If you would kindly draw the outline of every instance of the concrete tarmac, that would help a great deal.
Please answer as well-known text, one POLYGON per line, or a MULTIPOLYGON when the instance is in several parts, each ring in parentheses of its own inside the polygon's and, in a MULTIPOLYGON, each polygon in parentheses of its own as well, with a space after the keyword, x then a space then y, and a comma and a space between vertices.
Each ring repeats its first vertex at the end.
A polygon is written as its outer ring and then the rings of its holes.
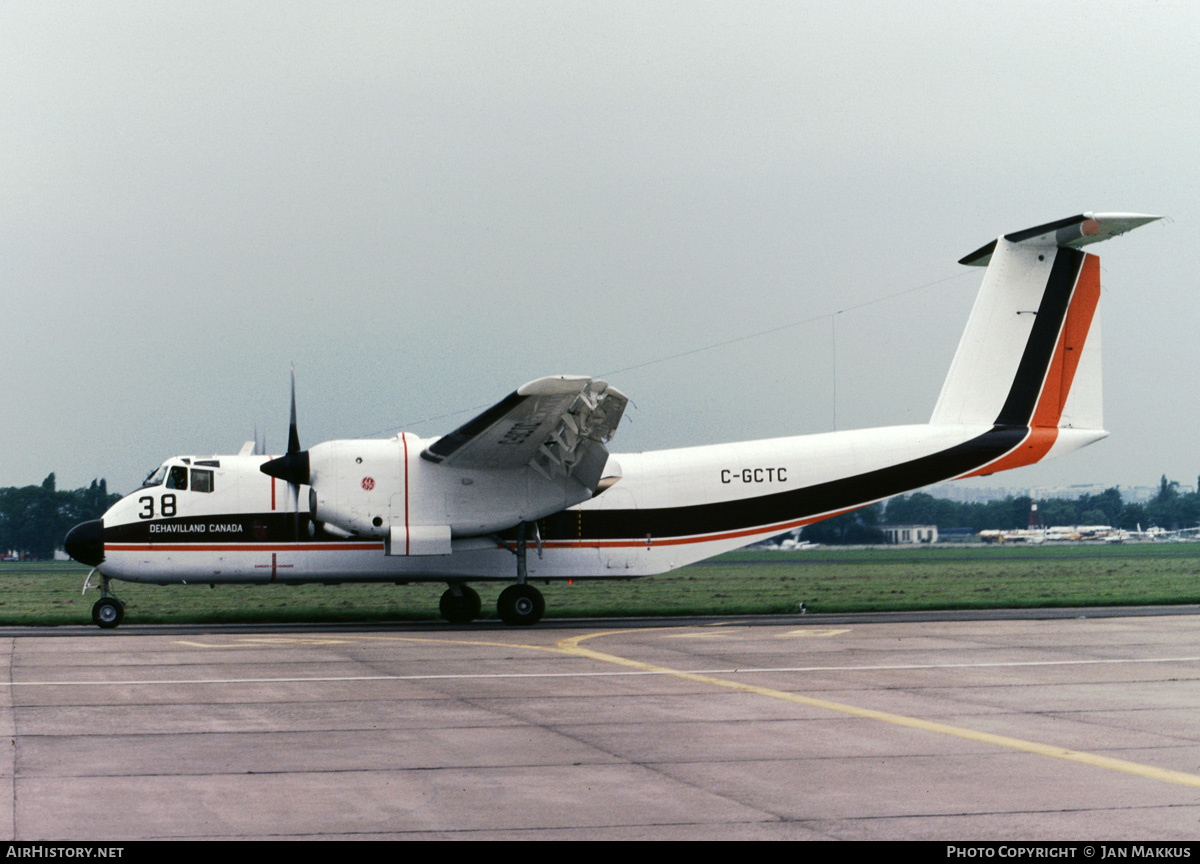
POLYGON ((1200 615, 1098 616, 1080 611, 1063 617, 948 620, 943 616, 856 616, 637 622, 545 622, 537 626, 245 627, 14 630, 0 633, 7 660, 0 723, 10 743, 0 764, 0 835, 17 840, 258 839, 687 839, 1194 840, 1200 832, 1200 615))

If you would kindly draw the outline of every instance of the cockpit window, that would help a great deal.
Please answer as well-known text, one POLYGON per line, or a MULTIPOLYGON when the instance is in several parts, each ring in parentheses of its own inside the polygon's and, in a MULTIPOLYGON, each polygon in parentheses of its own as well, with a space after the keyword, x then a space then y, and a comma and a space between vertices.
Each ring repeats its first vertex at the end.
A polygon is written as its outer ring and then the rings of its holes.
POLYGON ((185 490, 188 488, 188 468, 180 466, 170 467, 166 482, 166 488, 172 489, 185 490))
POLYGON ((197 492, 209 493, 213 491, 213 471, 193 468, 191 472, 192 487, 192 491, 197 492))
POLYGON ((156 486, 162 483, 168 470, 168 466, 164 464, 149 474, 143 482, 142 487, 156 486))

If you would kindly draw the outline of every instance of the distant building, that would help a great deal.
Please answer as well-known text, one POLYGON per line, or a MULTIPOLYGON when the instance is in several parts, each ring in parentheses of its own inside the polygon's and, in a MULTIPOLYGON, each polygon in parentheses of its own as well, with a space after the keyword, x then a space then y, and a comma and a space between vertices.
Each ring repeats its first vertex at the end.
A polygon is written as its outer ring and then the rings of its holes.
POLYGON ((975 531, 969 527, 957 527, 953 528, 943 528, 938 531, 938 542, 942 543, 953 542, 972 542, 976 540, 975 531))
MULTIPOLYGON (((1008 497, 1019 497, 1026 496, 1040 500, 1055 498, 1077 500, 1084 495, 1100 495, 1109 488, 1118 488, 1124 503, 1144 503, 1152 499, 1159 491, 1159 486, 1127 486, 1115 484, 1077 484, 1066 486, 1012 487, 977 487, 962 483, 945 483, 930 486, 920 490, 938 498, 964 503, 984 503, 995 500, 1003 500, 1008 497)), ((1178 491, 1182 494, 1193 492, 1192 488, 1181 484, 1178 491)))
POLYGON ((884 532, 888 544, 898 545, 905 544, 937 543, 938 538, 938 529, 935 525, 899 524, 892 525, 879 525, 879 529, 884 532))

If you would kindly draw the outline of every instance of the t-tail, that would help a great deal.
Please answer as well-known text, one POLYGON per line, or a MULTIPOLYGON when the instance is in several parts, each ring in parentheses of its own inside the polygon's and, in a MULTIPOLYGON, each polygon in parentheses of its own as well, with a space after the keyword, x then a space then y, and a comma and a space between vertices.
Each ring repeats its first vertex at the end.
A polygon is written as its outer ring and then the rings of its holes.
POLYGON ((961 259, 960 263, 988 268, 931 420, 934 425, 990 426, 1027 430, 1017 446, 985 465, 960 476, 975 476, 1031 464, 1049 456, 1068 452, 1105 437, 1102 409, 1099 314, 1100 276, 1098 256, 1080 251, 1080 247, 1111 238, 1161 217, 1122 213, 1086 213, 1003 236, 961 259))

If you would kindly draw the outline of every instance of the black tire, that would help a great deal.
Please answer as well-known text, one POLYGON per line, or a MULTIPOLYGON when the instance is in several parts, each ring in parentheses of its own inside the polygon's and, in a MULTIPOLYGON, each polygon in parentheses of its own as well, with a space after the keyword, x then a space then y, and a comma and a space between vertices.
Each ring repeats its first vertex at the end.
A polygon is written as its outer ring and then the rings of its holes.
POLYGON ((470 603, 471 619, 474 620, 480 616, 482 608, 482 601, 480 595, 473 589, 466 585, 462 586, 463 595, 470 603))
POLYGON ((468 624, 478 618, 482 608, 482 602, 478 593, 468 586, 463 585, 461 589, 462 593, 456 596, 451 589, 447 589, 441 597, 439 607, 442 618, 453 624, 468 624))
POLYGON ((114 597, 99 599, 92 608, 92 622, 103 629, 114 629, 123 621, 124 605, 114 597))
POLYGON ((507 624, 515 626, 531 626, 541 620, 545 610, 545 601, 541 593, 535 588, 529 585, 516 584, 508 587, 501 592, 497 602, 497 608, 500 618, 507 624))

